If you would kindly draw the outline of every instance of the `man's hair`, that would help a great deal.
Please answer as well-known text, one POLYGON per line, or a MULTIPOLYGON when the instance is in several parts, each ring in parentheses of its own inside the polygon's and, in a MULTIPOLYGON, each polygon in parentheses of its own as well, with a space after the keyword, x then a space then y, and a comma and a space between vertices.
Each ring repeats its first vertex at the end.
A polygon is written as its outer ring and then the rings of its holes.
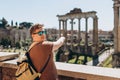
POLYGON ((31 26, 30 30, 30 34, 34 34, 32 33, 37 29, 41 28, 45 25, 41 24, 36 24, 32 26, 31 26))

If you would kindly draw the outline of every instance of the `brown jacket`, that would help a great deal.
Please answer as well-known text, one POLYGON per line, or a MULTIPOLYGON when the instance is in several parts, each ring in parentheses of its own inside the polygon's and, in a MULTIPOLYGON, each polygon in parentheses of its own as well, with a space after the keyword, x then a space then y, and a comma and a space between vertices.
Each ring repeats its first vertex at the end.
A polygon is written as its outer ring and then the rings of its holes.
POLYGON ((57 76, 57 71, 53 60, 53 56, 52 51, 53 45, 54 44, 50 43, 45 44, 39 43, 34 46, 33 47, 30 51, 30 56, 34 65, 37 70, 38 71, 42 70, 41 69, 45 64, 49 56, 50 53, 51 55, 49 62, 47 66, 43 72, 41 76, 41 79, 39 80, 56 80, 57 76))

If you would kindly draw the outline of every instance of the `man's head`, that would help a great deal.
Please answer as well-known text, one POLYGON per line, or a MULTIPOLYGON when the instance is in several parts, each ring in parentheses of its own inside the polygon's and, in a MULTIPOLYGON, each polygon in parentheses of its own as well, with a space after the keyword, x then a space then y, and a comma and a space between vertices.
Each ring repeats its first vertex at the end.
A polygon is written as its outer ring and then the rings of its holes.
POLYGON ((33 40, 33 41, 37 42, 41 42, 45 40, 46 40, 46 34, 45 36, 46 32, 43 27, 45 26, 41 24, 36 24, 34 25, 30 28, 30 34, 33 40))

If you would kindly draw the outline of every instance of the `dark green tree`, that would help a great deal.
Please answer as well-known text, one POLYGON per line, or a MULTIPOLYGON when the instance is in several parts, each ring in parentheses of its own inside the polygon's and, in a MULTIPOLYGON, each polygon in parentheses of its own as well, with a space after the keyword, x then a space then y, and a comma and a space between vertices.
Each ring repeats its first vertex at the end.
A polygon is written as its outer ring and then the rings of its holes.
POLYGON ((30 28, 30 25, 31 27, 33 23, 29 22, 22 22, 19 24, 20 28, 27 27, 25 28, 30 28))
POLYGON ((11 45, 11 41, 9 39, 3 38, 2 37, 0 44, 4 46, 2 47, 9 47, 7 46, 11 45))
POLYGON ((2 27, 5 28, 8 23, 8 21, 3 17, 1 21, 2 23, 2 27))
POLYGON ((18 23, 16 21, 15 25, 18 26, 18 23))
POLYGON ((13 26, 13 20, 11 20, 11 26, 13 26))
POLYGON ((15 46, 18 50, 19 49, 21 48, 20 44, 21 43, 17 42, 16 41, 15 46))

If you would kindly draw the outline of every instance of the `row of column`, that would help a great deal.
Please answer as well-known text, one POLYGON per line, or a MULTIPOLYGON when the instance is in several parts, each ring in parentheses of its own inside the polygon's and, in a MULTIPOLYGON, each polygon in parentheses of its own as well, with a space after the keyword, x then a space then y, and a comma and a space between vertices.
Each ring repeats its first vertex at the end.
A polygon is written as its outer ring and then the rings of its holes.
MULTIPOLYGON (((97 47, 98 45, 97 46, 98 40, 98 19, 96 15, 93 19, 93 45, 96 49, 95 51, 97 51, 97 47)), ((66 38, 66 42, 67 40, 67 20, 59 20, 59 29, 60 33, 59 31, 59 36, 61 36, 61 29, 63 26, 63 34, 66 38)), ((85 33, 86 31, 85 36, 85 51, 87 54, 88 50, 87 52, 88 48, 88 18, 85 18, 85 29, 86 29, 85 33)), ((78 21, 78 44, 80 44, 81 38, 81 18, 79 18, 78 21)), ((74 25, 73 27, 74 21, 73 23, 74 19, 71 19, 71 37, 72 35, 71 40, 71 49, 73 46, 73 29, 74 25)), ((66 46, 66 43, 65 44, 66 46)), ((95 52, 95 53, 96 53, 97 52, 95 52)))

